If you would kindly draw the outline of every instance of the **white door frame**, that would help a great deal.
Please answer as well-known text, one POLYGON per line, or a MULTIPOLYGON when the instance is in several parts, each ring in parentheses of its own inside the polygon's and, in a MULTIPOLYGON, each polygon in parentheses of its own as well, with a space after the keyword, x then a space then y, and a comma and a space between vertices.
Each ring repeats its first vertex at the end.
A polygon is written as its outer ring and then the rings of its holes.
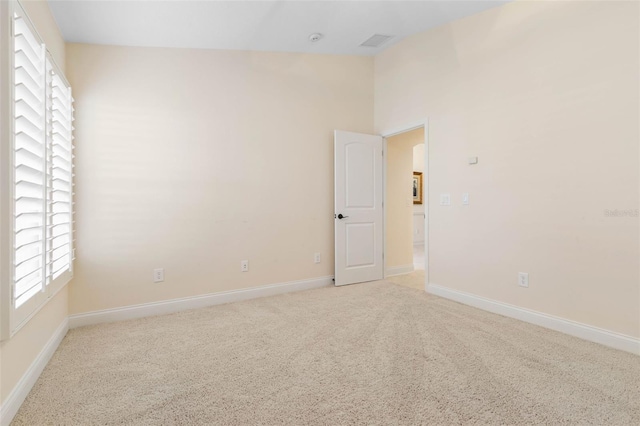
POLYGON ((424 145, 425 143, 424 156, 423 189, 423 204, 425 212, 424 217, 424 222, 425 280, 425 292, 429 281, 429 227, 428 229, 429 217, 429 143, 428 117, 417 122, 411 123, 401 127, 381 132, 383 139, 383 151, 384 155, 383 168, 383 199, 385 206, 383 213, 383 239, 384 249, 383 254, 385 257, 384 274, 386 279, 387 274, 386 261, 387 246, 386 235, 386 207, 387 173, 387 138, 420 128, 424 128, 424 145))

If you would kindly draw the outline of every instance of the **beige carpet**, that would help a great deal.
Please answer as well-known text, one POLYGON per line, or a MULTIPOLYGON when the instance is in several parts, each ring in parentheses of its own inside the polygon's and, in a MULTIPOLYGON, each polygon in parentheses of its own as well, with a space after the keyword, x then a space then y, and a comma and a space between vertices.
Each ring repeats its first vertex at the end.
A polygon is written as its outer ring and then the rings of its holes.
POLYGON ((387 276, 386 281, 406 287, 415 289, 424 292, 425 288, 425 270, 416 270, 411 273, 388 277, 387 276))
POLYGON ((239 425, 444 424, 563 424, 640 425, 640 357, 475 309, 384 281, 343 287, 319 289, 152 318, 81 328, 70 331, 15 418, 15 425, 168 425, 209 424, 239 425))

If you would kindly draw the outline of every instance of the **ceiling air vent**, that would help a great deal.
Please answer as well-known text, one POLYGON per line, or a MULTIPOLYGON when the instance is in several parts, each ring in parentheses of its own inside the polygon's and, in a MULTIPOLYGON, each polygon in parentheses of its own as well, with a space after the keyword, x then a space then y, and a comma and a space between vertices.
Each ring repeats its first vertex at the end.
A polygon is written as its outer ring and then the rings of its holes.
POLYGON ((386 35, 375 34, 361 44, 359 45, 362 47, 377 47, 381 45, 394 36, 386 35))

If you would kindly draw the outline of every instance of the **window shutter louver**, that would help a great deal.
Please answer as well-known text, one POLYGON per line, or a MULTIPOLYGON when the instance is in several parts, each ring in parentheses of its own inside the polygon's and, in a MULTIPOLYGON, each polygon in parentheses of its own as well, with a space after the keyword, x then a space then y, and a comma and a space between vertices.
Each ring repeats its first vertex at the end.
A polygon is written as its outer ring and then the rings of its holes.
POLYGON ((71 248, 72 218, 72 200, 73 138, 72 134, 73 112, 71 90, 54 70, 50 70, 50 83, 49 124, 50 136, 48 140, 50 157, 48 179, 49 217, 49 226, 47 240, 48 283, 54 280, 64 272, 70 269, 72 252, 71 248))
POLYGON ((14 200, 14 277, 13 302, 16 309, 44 289, 45 266, 43 255, 45 251, 46 173, 46 149, 45 84, 45 47, 36 38, 23 18, 15 14, 14 19, 14 200))

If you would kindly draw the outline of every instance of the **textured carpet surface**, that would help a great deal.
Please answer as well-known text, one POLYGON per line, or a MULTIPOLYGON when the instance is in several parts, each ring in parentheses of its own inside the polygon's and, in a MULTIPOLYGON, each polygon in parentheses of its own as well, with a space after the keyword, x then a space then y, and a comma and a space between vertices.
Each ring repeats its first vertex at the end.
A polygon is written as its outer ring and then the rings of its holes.
POLYGON ((156 425, 199 424, 252 425, 431 424, 561 424, 640 425, 640 357, 479 310, 385 281, 334 288, 325 288, 143 319, 70 330, 15 418, 14 425, 156 425))
POLYGON ((425 270, 423 269, 421 270, 416 270, 410 273, 389 277, 386 278, 386 281, 399 285, 415 289, 424 292, 425 288, 425 270))

